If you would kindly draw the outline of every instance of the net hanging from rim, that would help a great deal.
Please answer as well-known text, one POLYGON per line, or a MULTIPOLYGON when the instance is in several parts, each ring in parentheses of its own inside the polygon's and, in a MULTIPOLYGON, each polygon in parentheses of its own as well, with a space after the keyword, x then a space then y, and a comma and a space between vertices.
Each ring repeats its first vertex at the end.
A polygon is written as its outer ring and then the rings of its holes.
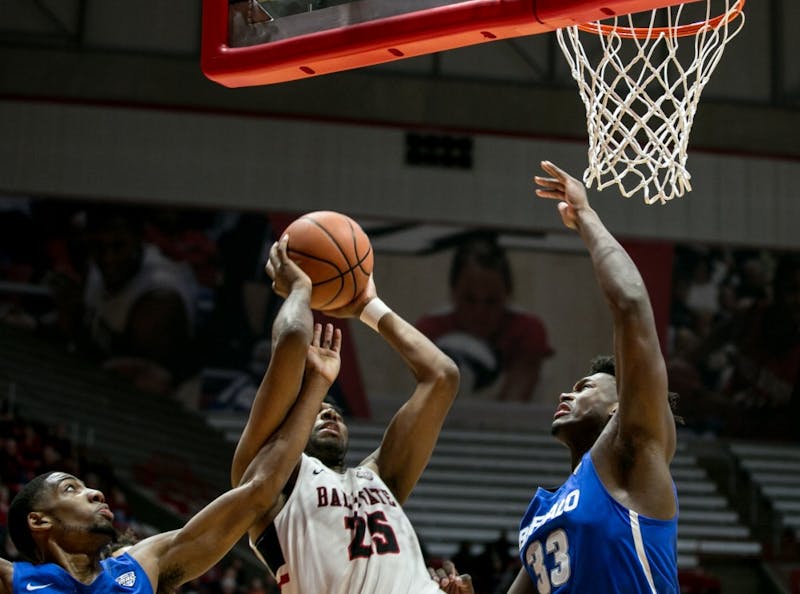
POLYGON ((728 42, 739 33, 744 24, 743 0, 724 0, 724 12, 716 17, 712 11, 713 0, 705 0, 705 18, 695 23, 680 25, 687 4, 654 10, 649 14, 617 16, 608 24, 597 22, 568 27, 557 31, 558 40, 586 108, 589 141, 588 166, 582 177, 588 188, 596 183, 598 191, 616 183, 624 197, 629 197, 641 191, 647 204, 664 203, 691 190, 690 174, 686 167, 688 140, 701 93, 718 63, 728 42), (599 39, 600 49, 591 51, 588 36, 599 39), (679 53, 679 39, 692 37, 691 43, 683 42, 683 53, 679 53), (636 27, 634 17, 647 19, 643 27, 636 27))

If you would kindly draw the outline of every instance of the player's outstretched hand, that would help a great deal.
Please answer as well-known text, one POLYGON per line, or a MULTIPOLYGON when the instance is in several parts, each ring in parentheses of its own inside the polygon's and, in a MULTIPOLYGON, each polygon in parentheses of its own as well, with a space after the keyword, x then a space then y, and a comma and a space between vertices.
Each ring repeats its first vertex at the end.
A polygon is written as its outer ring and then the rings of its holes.
POLYGON ((535 176, 534 181, 543 188, 537 188, 536 193, 539 197, 555 199, 561 201, 558 206, 564 224, 569 228, 576 229, 578 213, 582 210, 590 208, 585 187, 582 182, 571 176, 549 161, 541 161, 541 168, 552 177, 535 176))
POLYGON ((289 236, 285 233, 282 238, 271 246, 268 262, 265 267, 265 271, 272 280, 272 288, 279 295, 286 298, 291 291, 306 286, 310 292, 312 284, 308 275, 288 256, 287 249, 289 236))
POLYGON ((428 568, 432 580, 437 583, 440 589, 449 594, 475 594, 470 575, 464 574, 459 575, 454 565, 451 561, 444 561, 442 567, 438 569, 428 568))
POLYGON ((314 332, 312 342, 308 349, 305 374, 307 378, 312 375, 320 376, 329 384, 333 384, 340 370, 340 356, 342 337, 341 330, 326 322, 323 333, 322 324, 316 323, 314 327, 314 332))
POLYGON ((349 303, 343 307, 333 310, 326 310, 324 313, 332 317, 339 318, 349 318, 358 317, 368 302, 377 296, 377 291, 371 274, 365 289, 349 303))

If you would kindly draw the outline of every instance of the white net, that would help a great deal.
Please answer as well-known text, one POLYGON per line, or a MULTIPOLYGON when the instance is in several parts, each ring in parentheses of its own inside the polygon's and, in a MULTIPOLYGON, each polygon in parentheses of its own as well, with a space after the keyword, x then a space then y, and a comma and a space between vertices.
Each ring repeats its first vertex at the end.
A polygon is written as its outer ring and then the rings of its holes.
POLYGON ((701 93, 718 63, 726 45, 741 29, 744 23, 741 7, 743 0, 725 0, 724 13, 711 13, 713 0, 706 0, 705 19, 701 19, 702 26, 679 25, 686 5, 653 10, 643 27, 635 27, 634 15, 617 17, 609 24, 594 23, 580 28, 594 28, 595 34, 583 31, 576 26, 558 30, 557 36, 586 109, 589 138, 588 167, 583 175, 588 188, 596 184, 598 191, 616 183, 624 196, 629 197, 641 191, 647 204, 662 203, 691 190, 690 174, 686 167, 689 136, 701 93))

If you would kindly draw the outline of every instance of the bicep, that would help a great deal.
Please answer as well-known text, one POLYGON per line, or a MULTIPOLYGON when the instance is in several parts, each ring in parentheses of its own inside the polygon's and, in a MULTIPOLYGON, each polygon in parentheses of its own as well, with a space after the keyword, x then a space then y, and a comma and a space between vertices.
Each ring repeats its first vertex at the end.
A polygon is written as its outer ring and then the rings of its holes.
POLYGON ((615 324, 614 343, 616 366, 616 377, 619 402, 618 414, 621 432, 626 437, 636 441, 642 440, 659 443, 667 451, 674 442, 674 422, 668 399, 668 385, 666 367, 651 310, 648 309, 615 324))
POLYGON ((184 527, 177 531, 166 541, 156 544, 158 572, 160 576, 175 576, 175 583, 159 583, 159 590, 169 587, 174 588, 206 572, 224 556, 245 533, 250 525, 254 523, 259 514, 258 509, 251 497, 251 486, 247 485, 227 492, 215 500, 195 515, 184 527))
POLYGON ((427 465, 452 402, 457 386, 457 379, 454 384, 448 381, 419 384, 413 395, 399 410, 390 423, 385 433, 380 447, 373 456, 374 462, 379 469, 379 473, 401 504, 405 501, 427 465))

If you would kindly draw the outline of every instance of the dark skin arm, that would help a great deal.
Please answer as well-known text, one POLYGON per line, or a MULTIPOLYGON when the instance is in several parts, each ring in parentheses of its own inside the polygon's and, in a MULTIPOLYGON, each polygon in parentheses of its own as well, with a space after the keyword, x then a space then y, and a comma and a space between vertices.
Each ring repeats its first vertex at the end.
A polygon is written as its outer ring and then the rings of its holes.
MULTIPOLYGON (((299 399, 311 398, 320 402, 324 399, 337 376, 340 367, 341 331, 327 323, 323 331, 321 324, 316 324, 314 330, 314 337, 307 351, 305 372, 301 389, 299 399)), ((274 506, 248 529, 251 542, 255 542, 273 520, 283 506, 291 489, 284 488, 277 498, 274 506)), ((293 488, 299 466, 298 460, 287 482, 293 488)))
MULTIPOLYGON (((418 330, 393 311, 380 318, 378 329, 382 337, 404 361, 416 380, 415 390, 390 421, 379 448, 361 463, 370 467, 378 473, 401 504, 406 501, 428 463, 446 416, 458 391, 459 373, 456 364, 418 330)), ((368 287, 356 301, 342 309, 327 313, 337 317, 357 317, 369 301, 376 296, 376 290, 371 277, 368 287)))
POLYGON ((321 403, 321 395, 313 393, 300 394, 283 423, 258 452, 243 475, 239 486, 225 493, 196 514, 184 527, 179 530, 149 538, 135 545, 129 552, 145 569, 155 592, 170 593, 178 586, 205 573, 224 556, 245 533, 250 526, 271 508, 301 454, 321 403))
POLYGON ((272 331, 272 353, 267 370, 257 391, 248 420, 237 445, 231 468, 231 486, 237 486, 246 468, 264 442, 268 440, 283 420, 300 390, 306 363, 306 356, 313 337, 313 318, 310 308, 311 282, 307 275, 289 258, 286 252, 288 236, 284 236, 280 241, 272 246, 266 271, 273 280, 273 291, 286 298, 274 321, 272 331))
POLYGON ((544 161, 542 167, 549 177, 536 176, 537 196, 559 200, 558 208, 565 226, 578 232, 586 245, 593 263, 597 280, 613 315, 618 409, 591 450, 602 481, 618 501, 637 512, 664 519, 673 517, 676 507, 668 465, 674 454, 676 437, 674 420, 667 397, 667 375, 647 290, 633 261, 604 225, 595 211, 590 207, 583 184, 551 163, 544 161))
MULTIPOLYGON (((240 485, 217 498, 199 512, 181 529, 153 536, 134 545, 128 552, 141 565, 148 577, 155 593, 170 594, 180 585, 205 573, 231 549, 253 523, 271 508, 302 452, 325 393, 307 391, 300 394, 283 423, 257 453, 243 475, 240 485)), ((0 594, 12 594, 13 564, 0 558, 0 594)))

